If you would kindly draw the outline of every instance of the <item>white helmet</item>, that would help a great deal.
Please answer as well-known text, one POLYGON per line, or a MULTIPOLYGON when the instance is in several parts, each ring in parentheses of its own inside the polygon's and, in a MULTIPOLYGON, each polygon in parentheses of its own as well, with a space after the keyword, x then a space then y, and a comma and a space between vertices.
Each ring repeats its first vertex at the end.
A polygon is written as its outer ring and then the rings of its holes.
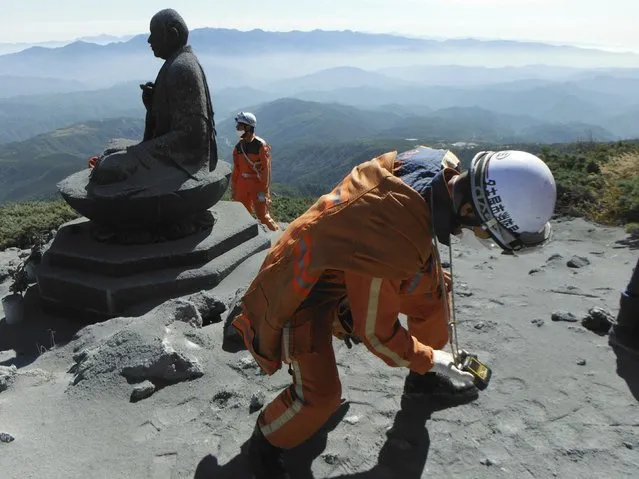
POLYGON ((255 115, 249 112, 239 112, 235 117, 235 122, 245 124, 251 127, 255 128, 257 120, 256 119, 255 115))
POLYGON ((483 227, 497 245, 507 252, 521 253, 546 244, 552 238, 552 230, 549 221, 554 211, 556 200, 556 185, 552 173, 546 164, 538 157, 523 151, 485 151, 477 154, 472 160, 469 172, 474 211, 483 227))

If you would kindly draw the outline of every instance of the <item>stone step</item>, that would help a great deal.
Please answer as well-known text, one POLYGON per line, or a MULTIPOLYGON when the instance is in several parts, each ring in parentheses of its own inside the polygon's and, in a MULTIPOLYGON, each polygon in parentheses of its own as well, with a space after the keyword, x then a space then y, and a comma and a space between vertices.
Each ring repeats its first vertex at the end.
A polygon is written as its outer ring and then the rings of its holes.
POLYGON ((55 267, 113 277, 120 277, 169 268, 183 267, 203 264, 229 251, 236 246, 250 240, 259 234, 259 225, 240 202, 221 201, 209 209, 215 220, 212 230, 204 231, 179 240, 141 245, 126 245, 102 243, 93 239, 91 232, 91 224, 88 219, 83 218, 67 223, 59 229, 51 246, 45 253, 43 262, 55 267))
POLYGON ((85 271, 76 271, 43 262, 38 273, 38 282, 41 298, 45 305, 57 310, 76 312, 86 315, 86 320, 94 316, 104 319, 121 315, 128 308, 149 301, 164 300, 215 287, 242 262, 251 256, 270 247, 271 243, 270 237, 260 230, 259 234, 230 249, 198 267, 176 267, 144 272, 123 277, 111 277, 85 271))

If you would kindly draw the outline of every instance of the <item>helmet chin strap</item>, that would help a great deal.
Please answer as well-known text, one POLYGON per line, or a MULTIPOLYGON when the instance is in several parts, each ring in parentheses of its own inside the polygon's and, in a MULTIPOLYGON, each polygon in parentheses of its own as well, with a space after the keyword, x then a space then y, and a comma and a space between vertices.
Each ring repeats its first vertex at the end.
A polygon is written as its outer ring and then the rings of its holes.
POLYGON ((483 225, 483 224, 479 218, 475 217, 470 218, 470 217, 460 215, 459 213, 455 213, 454 217, 455 221, 461 225, 471 227, 479 227, 483 225))
POLYGON ((432 242, 436 266, 438 269, 439 274, 442 279, 442 300, 446 319, 448 324, 449 332, 449 342, 455 362, 457 363, 460 357, 456 325, 455 304, 454 276, 452 252, 452 244, 448 247, 449 251, 449 265, 451 277, 451 296, 452 308, 449 308, 447 297, 446 285, 444 279, 444 272, 440 256, 436 238, 434 236, 432 242))
MULTIPOLYGON (((454 276, 452 250, 452 244, 449 240, 449 265, 451 277, 451 292, 452 312, 448 305, 446 286, 444 278, 444 272, 437 242, 437 237, 434 228, 434 224, 431 224, 432 233, 431 238, 432 249, 435 262, 435 266, 441 279, 441 292, 443 307, 449 330, 449 343, 451 347, 452 354, 456 364, 458 363, 460 357, 456 326, 455 303, 454 276)), ((468 219, 461 216, 456 212, 453 217, 461 224, 467 224, 468 219)), ((434 217, 434 200, 431 188, 430 198, 431 216, 434 217)))

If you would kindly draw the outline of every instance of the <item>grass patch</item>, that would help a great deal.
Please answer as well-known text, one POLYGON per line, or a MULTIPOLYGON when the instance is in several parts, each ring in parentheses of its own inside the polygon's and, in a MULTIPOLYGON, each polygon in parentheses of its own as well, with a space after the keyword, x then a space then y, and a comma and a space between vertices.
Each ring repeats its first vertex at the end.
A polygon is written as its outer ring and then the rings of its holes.
POLYGON ((558 190, 557 213, 570 216, 582 216, 605 225, 622 225, 639 221, 639 145, 634 142, 617 142, 619 143, 573 145, 571 149, 557 149, 543 148, 540 155, 547 163, 555 176, 558 190))
POLYGON ((638 223, 632 222, 634 223, 628 223, 625 227, 625 232, 631 235, 639 237, 639 223, 638 223))
POLYGON ((36 201, 21 203, 13 203, 0 206, 0 250, 12 247, 26 249, 33 245, 38 237, 48 234, 52 230, 57 229, 62 224, 78 217, 77 213, 62 200, 55 201, 36 201))
POLYGON ((289 223, 305 212, 318 199, 310 196, 299 197, 279 196, 273 196, 270 212, 275 221, 289 223))

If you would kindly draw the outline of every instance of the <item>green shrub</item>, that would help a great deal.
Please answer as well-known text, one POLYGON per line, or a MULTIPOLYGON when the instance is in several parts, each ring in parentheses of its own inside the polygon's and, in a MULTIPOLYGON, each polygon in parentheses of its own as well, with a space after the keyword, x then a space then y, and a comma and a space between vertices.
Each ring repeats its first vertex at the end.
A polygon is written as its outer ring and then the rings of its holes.
POLYGON ((631 223, 628 223, 625 227, 625 232, 633 236, 635 236, 639 237, 639 223, 635 222, 631 223))
POLYGON ((36 201, 21 203, 13 203, 0 206, 0 251, 13 246, 26 250, 35 243, 37 237, 44 235, 57 228, 64 223, 80 216, 62 200, 56 201, 36 201))
POLYGON ((635 142, 619 142, 608 144, 591 144, 573 145, 569 148, 543 148, 540 155, 551 169, 557 183, 558 198, 556 212, 561 215, 582 216, 603 224, 616 225, 639 220, 639 145, 635 142))
POLYGON ((275 221, 289 223, 302 214, 318 199, 316 198, 307 196, 305 197, 293 197, 276 195, 278 196, 273 196, 270 212, 275 221))

